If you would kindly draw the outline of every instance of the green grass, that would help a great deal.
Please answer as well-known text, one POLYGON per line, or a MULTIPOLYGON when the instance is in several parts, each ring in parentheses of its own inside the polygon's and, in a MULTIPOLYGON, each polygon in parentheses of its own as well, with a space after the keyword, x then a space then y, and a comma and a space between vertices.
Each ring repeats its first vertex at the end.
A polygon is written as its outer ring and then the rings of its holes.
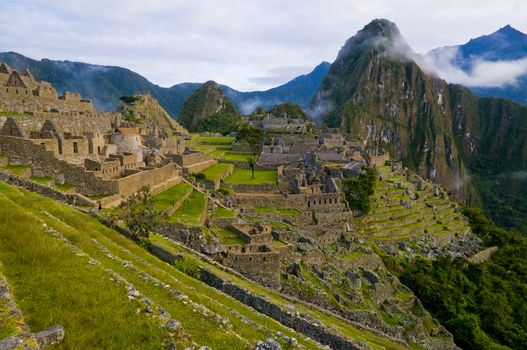
POLYGON ((202 217, 203 209, 207 202, 205 196, 201 193, 197 191, 193 190, 191 194, 187 200, 169 217, 169 222, 179 222, 190 225, 200 224, 202 217))
MULTIPOLYGON (((55 187, 58 189, 63 192, 67 192, 73 189, 75 186, 71 184, 66 183, 62 184, 55 183, 55 187)), ((99 199, 106 197, 107 196, 98 196, 100 197, 99 199)))
POLYGON ((236 214, 234 210, 227 209, 218 206, 214 212, 213 215, 214 218, 231 218, 236 216, 236 214))
POLYGON ((0 111, 0 116, 10 116, 14 117, 21 116, 31 116, 34 114, 31 112, 22 112, 24 113, 16 112, 12 112, 0 111))
POLYGON ((247 158, 252 158, 253 154, 252 153, 242 152, 238 152, 230 151, 232 152, 227 151, 229 152, 225 152, 220 155, 216 156, 218 159, 223 160, 236 161, 243 162, 247 162, 247 158))
POLYGON ((226 137, 228 136, 220 137, 200 136, 196 136, 192 138, 192 143, 199 144, 203 144, 204 143, 214 145, 230 145, 235 139, 232 137, 226 137))
POLYGON ((220 179, 223 179, 230 172, 231 172, 234 166, 231 164, 221 163, 217 163, 207 168, 201 172, 205 175, 206 179, 213 181, 220 179))
MULTIPOLYGON (((114 349, 146 349, 161 348, 160 343, 166 334, 163 328, 150 323, 151 319, 135 313, 135 304, 126 301, 126 292, 112 281, 105 283, 106 269, 111 268, 132 283, 142 292, 180 321, 195 343, 209 346, 214 349, 254 348, 257 341, 270 337, 266 329, 294 337, 308 349, 318 348, 313 342, 231 298, 209 287, 150 255, 144 249, 88 216, 70 207, 40 196, 0 183, 0 260, 4 262, 6 276, 10 279, 21 306, 35 331, 53 324, 63 324, 66 328, 66 340, 55 349, 91 349, 95 348, 114 349), (86 257, 75 255, 59 241, 43 230, 41 220, 59 231, 85 253, 100 261, 101 265, 86 265, 86 257), (222 317, 230 320, 232 327, 221 327, 214 315, 205 316, 196 311, 194 302, 200 304, 222 317), (186 295, 188 299, 176 298, 163 286, 164 282, 186 295), (107 256, 95 243, 102 244, 113 256, 128 261, 124 264, 107 256), (143 271, 162 281, 160 285, 142 278, 143 271), (234 316, 233 311, 264 328, 257 328, 234 316), (46 216, 45 210, 58 219, 46 216), (58 290, 62 299, 54 298, 58 290), (129 310, 130 317, 121 318, 129 310), (131 264, 138 270, 126 268, 131 264), (41 254, 35 255, 33 250, 38 250, 41 254), (85 296, 78 300, 80 294, 85 296)), ((367 331, 359 330, 343 320, 297 301, 285 299, 279 294, 246 280, 235 277, 211 264, 199 260, 187 249, 171 243, 153 233, 150 239, 152 243, 183 256, 240 286, 281 306, 292 305, 299 311, 349 337, 364 341, 373 349, 404 349, 404 347, 367 331)), ((291 349, 280 340, 283 349, 291 349)), ((179 349, 189 345, 176 343, 179 349)))
POLYGON ((281 208, 265 207, 259 206, 254 208, 255 213, 260 214, 269 214, 290 215, 297 215, 301 213, 299 210, 292 208, 281 208))
POLYGON ((224 181, 229 184, 249 184, 253 185, 270 184, 276 184, 277 180, 277 170, 255 170, 255 177, 256 178, 252 179, 251 170, 235 167, 233 173, 228 177, 224 181))
MULTIPOLYGON (((37 195, 18 190, 0 182, 0 228, 0 258, 5 264, 5 273, 13 286, 21 307, 35 332, 56 323, 65 326, 66 336, 65 341, 53 349, 154 349, 167 348, 160 343, 168 336, 166 330, 153 318, 136 312, 137 304, 128 301, 125 287, 110 280, 106 269, 114 270, 152 300, 155 305, 161 306, 180 322, 191 337, 191 341, 215 349, 253 349, 257 341, 267 339, 269 331, 294 337, 309 350, 318 348, 315 343, 288 328, 172 267, 151 255, 143 248, 112 230, 103 226, 94 219, 67 206, 37 195), (44 230, 42 222, 59 231, 88 256, 77 256, 59 240, 44 230), (181 298, 174 295, 166 288, 167 284, 187 297, 181 298), (101 265, 91 265, 86 263, 89 256, 100 261, 101 265), (229 320, 230 326, 222 326, 217 317, 229 320), (162 283, 143 279, 144 272, 162 283), (102 245, 114 258, 108 256, 96 245, 102 245), (43 211, 47 211, 55 217, 46 216, 43 211), (199 312, 200 308, 205 308, 206 313, 199 312), (127 268, 131 263, 134 268, 127 268)), ((190 341, 178 337, 175 342, 178 349, 191 346, 190 341)), ((157 244, 165 240, 153 234, 150 240, 157 244)), ((197 261, 192 254, 185 254, 185 260, 197 261)), ((285 350, 292 348, 282 340, 278 339, 285 350)))
POLYGON ((159 327, 154 320, 142 317, 136 313, 136 305, 126 302, 126 289, 110 281, 109 275, 99 266, 87 264, 87 257, 79 257, 61 242, 50 235, 35 216, 26 211, 26 207, 21 207, 2 196, 0 200, 0 258, 4 265, 4 270, 14 289, 18 301, 32 330, 38 331, 56 324, 64 325, 66 332, 65 340, 55 348, 66 349, 88 349, 103 348, 139 349, 138 345, 143 343, 144 349, 158 349, 166 336, 164 330, 159 327), (105 287, 99 288, 103 283, 105 287))
POLYGON ((288 245, 288 244, 279 240, 273 239, 272 242, 272 248, 276 248, 275 249, 284 247, 288 245))
POLYGON ((0 168, 1 169, 2 169, 10 172, 15 175, 19 175, 25 172, 29 167, 21 165, 8 165, 0 168))
POLYGON ((177 201, 192 189, 191 185, 184 183, 180 183, 157 195, 153 197, 153 202, 154 200, 156 211, 162 212, 168 209, 177 201))
POLYGON ((49 185, 51 181, 52 183, 53 178, 51 177, 41 177, 31 176, 31 180, 41 185, 49 185))
POLYGON ((242 246, 246 246, 246 242, 237 234, 236 233, 226 229, 218 228, 217 228, 214 232, 218 238, 219 238, 221 243, 224 245, 233 245, 237 244, 242 246))

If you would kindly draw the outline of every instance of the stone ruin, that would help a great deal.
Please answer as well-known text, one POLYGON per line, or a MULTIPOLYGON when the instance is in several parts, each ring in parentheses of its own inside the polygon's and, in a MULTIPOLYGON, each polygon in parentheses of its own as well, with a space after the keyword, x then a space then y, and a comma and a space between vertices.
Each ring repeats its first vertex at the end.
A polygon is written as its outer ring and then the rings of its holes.
POLYGON ((30 176, 52 178, 56 184, 68 184, 75 187, 76 191, 87 196, 115 196, 124 198, 138 191, 142 187, 148 184, 153 192, 160 191, 181 181, 181 168, 190 166, 192 162, 202 163, 201 155, 190 157, 191 159, 178 165, 173 162, 174 158, 186 157, 185 142, 182 137, 169 137, 164 131, 154 127, 143 128, 127 121, 118 113, 102 113, 95 110, 89 100, 82 99, 79 94, 66 92, 60 97, 50 83, 36 80, 28 69, 20 73, 3 63, 0 66, 0 111, 4 112, 0 118, 0 154, 7 158, 8 165, 22 165, 30 168, 30 176))

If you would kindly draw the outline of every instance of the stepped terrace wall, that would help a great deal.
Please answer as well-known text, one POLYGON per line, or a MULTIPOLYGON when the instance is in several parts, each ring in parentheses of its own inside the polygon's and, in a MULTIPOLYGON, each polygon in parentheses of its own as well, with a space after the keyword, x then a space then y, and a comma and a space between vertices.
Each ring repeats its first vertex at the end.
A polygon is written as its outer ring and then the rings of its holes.
MULTIPOLYGON (((52 121, 60 131, 65 132, 77 133, 82 132, 87 132, 91 133, 96 132, 107 132, 112 130, 110 117, 107 115, 99 113, 87 113, 82 115, 75 112, 33 112, 33 115, 23 116, 14 116, 19 126, 24 130, 31 130, 36 131, 41 129, 46 120, 52 121)), ((5 122, 9 116, 0 116, 0 128, 5 122)))
POLYGON ((7 172, 0 171, 0 180, 15 186, 24 188, 28 190, 50 198, 55 199, 55 200, 73 205, 86 206, 95 206, 96 203, 85 197, 79 194, 75 193, 64 193, 58 190, 51 187, 39 184, 29 180, 18 177, 7 172))
MULTIPOLYGON (((162 167, 158 168, 146 169, 142 171, 116 180, 119 194, 126 197, 140 190, 144 186, 150 186, 151 188, 166 181, 180 176, 180 172, 176 165, 172 163, 169 163, 162 167)), ((155 188, 151 190, 155 195, 155 188)))

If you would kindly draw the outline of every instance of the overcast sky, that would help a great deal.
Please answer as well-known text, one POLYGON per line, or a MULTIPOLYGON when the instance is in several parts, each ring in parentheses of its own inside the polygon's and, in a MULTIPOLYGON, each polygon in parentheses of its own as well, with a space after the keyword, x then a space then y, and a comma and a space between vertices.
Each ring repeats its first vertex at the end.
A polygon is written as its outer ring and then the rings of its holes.
POLYGON ((306 73, 322 61, 333 61, 344 42, 374 18, 386 18, 395 22, 414 51, 422 53, 439 46, 465 43, 471 38, 490 33, 508 24, 523 32, 527 32, 527 0, 266 0, 191 0, 187 1, 171 0, 82 0, 0 0, 0 51, 15 51, 33 58, 64 59, 106 65, 120 65, 139 73, 158 85, 167 86, 186 81, 198 82, 213 80, 243 91, 269 88, 286 82, 297 75, 306 73))

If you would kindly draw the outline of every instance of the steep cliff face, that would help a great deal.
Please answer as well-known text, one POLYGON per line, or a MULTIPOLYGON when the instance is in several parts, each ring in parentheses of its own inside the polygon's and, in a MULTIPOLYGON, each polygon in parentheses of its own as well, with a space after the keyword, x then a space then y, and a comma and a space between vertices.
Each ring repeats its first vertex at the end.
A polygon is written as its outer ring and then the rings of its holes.
POLYGON ((157 131, 159 133, 169 136, 176 134, 188 134, 188 131, 170 117, 166 110, 162 108, 156 99, 149 95, 134 95, 134 96, 121 97, 121 102, 119 109, 125 119, 139 124, 153 132, 157 131))
POLYGON ((465 179, 467 175, 451 133, 452 125, 448 95, 448 86, 444 81, 427 76, 412 59, 413 54, 394 24, 385 20, 376 20, 371 23, 345 44, 311 104, 311 110, 329 126, 339 126, 366 144, 380 146, 389 150, 393 157, 402 159, 405 164, 425 176, 443 184, 455 192, 458 197, 466 198, 468 190, 465 179))
POLYGON ((420 174, 441 184, 453 192, 459 200, 480 203, 480 197, 487 208, 489 195, 481 195, 488 190, 490 179, 502 173, 522 171, 527 165, 526 140, 521 135, 526 133, 527 108, 502 99, 476 97, 467 89, 458 85, 450 85, 433 74, 424 72, 420 57, 413 53, 394 24, 386 20, 374 20, 346 42, 310 105, 310 112, 313 117, 320 119, 329 126, 340 127, 367 145, 380 146, 389 150, 392 156, 402 160, 404 164, 420 174), (475 175, 482 181, 473 181, 471 175, 475 175))
POLYGON ((236 130, 238 124, 241 116, 234 105, 215 82, 209 81, 204 84, 199 88, 185 101, 180 116, 180 121, 182 125, 192 132, 210 131, 226 133, 236 130))

